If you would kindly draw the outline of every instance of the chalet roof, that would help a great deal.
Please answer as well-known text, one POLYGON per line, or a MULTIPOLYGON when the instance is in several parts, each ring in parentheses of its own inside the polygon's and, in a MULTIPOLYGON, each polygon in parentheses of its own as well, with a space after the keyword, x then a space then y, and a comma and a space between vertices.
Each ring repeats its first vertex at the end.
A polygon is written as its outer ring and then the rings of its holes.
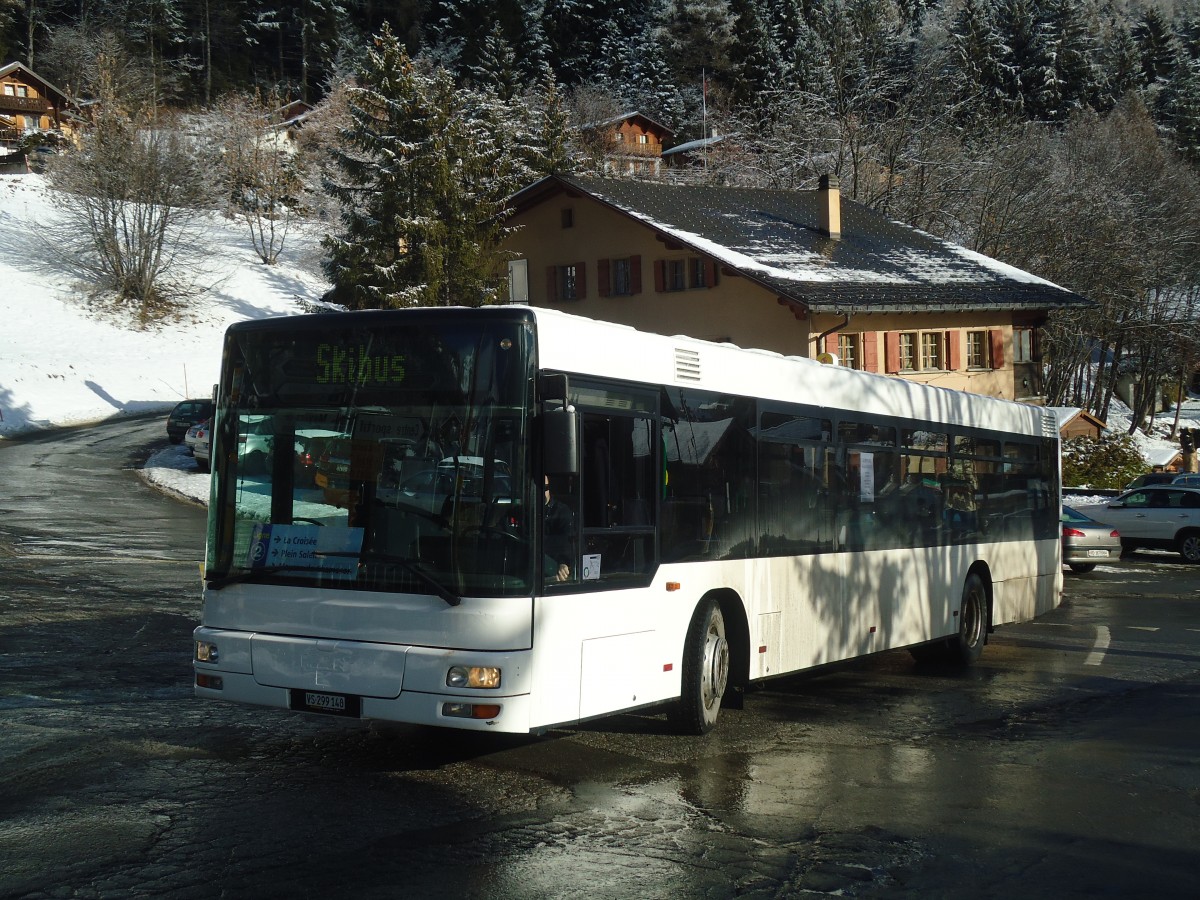
POLYGON ((18 62, 12 62, 0 67, 0 78, 6 77, 18 71, 22 72, 31 79, 41 83, 44 87, 61 97, 64 101, 68 99, 66 93, 22 63, 18 62))
POLYGON ((718 135, 709 137, 697 139, 679 144, 662 152, 664 158, 674 155, 684 154, 719 144, 727 139, 728 135, 718 135))
POLYGON ((1054 414, 1059 431, 1079 417, 1101 430, 1105 430, 1107 426, 1105 422, 1084 409, 1077 407, 1050 407, 1046 410, 1054 414))
POLYGON ((533 205, 557 193, 586 195, 658 232, 660 241, 714 258, 726 268, 763 285, 796 311, 845 314, 872 312, 1034 310, 1093 305, 1090 300, 1039 277, 891 220, 861 204, 841 200, 841 237, 834 240, 819 230, 819 190, 791 191, 550 175, 514 196, 516 208, 533 205))
POLYGON ((674 130, 639 112, 632 111, 620 114, 601 121, 591 122, 578 126, 580 130, 592 130, 619 125, 626 121, 638 121, 644 127, 648 126, 667 135, 674 136, 674 130))

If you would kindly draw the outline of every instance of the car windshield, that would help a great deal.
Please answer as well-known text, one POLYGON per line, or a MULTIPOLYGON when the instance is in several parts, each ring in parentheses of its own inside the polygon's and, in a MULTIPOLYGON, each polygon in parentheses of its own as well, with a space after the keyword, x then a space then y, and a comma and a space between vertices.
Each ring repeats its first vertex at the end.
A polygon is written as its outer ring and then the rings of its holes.
POLYGON ((465 325, 444 316, 404 320, 404 329, 375 327, 338 333, 312 328, 231 331, 214 438, 215 502, 226 514, 214 517, 207 568, 211 586, 249 579, 338 585, 358 589, 440 593, 448 599, 461 594, 527 594, 532 585, 531 542, 525 515, 531 483, 526 455, 529 404, 531 334, 521 321, 489 321, 465 325))

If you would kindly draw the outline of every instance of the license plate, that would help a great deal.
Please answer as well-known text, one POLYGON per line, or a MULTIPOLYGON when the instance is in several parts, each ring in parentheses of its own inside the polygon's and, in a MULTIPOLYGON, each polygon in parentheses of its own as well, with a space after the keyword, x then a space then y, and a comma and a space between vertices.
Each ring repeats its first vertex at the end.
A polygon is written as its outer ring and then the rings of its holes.
POLYGON ((1102 557, 1107 558, 1109 555, 1109 551, 1100 549, 1091 549, 1087 551, 1087 557, 1102 557))
POLYGON ((337 716, 360 717, 361 701, 358 696, 293 689, 291 693, 291 709, 296 710, 337 716))

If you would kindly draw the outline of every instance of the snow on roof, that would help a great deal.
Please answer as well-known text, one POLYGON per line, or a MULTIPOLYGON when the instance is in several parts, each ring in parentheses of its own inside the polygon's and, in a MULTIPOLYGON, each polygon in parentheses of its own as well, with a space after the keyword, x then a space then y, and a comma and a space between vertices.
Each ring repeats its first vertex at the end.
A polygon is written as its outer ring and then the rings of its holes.
POLYGON ((658 231, 662 236, 712 258, 815 312, 884 312, 917 309, 942 310, 1045 309, 1092 304, 1087 299, 1042 278, 892 220, 860 204, 843 200, 841 238, 833 239, 819 230, 819 190, 793 191, 679 184, 589 177, 551 176, 521 193, 532 198, 555 183, 579 190, 658 231))

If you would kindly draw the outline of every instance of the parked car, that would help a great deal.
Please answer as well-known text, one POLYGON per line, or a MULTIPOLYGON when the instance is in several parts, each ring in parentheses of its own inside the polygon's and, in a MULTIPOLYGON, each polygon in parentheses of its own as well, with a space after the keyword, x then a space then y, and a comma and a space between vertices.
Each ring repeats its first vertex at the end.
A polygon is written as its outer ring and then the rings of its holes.
MULTIPOLYGON (((1125 486, 1124 490, 1128 491, 1153 485, 1180 483, 1176 480, 1194 477, 1200 478, 1200 476, 1190 476, 1172 472, 1153 472, 1137 476, 1125 486)), ((1200 479, 1195 483, 1200 484, 1200 479)))
POLYGON ((207 430, 212 419, 207 419, 190 427, 185 436, 183 442, 189 451, 192 452, 202 430, 207 430))
POLYGON ((1118 529, 1123 551, 1128 552, 1141 547, 1174 550, 1189 562, 1200 563, 1200 487, 1161 485, 1148 486, 1120 494, 1105 505, 1079 508, 1081 512, 1118 529))
POLYGON ((194 399, 179 402, 169 414, 166 427, 169 441, 174 444, 179 444, 185 437, 188 430, 194 425, 212 417, 214 405, 210 399, 194 399))
POLYGON ((195 437, 192 447, 193 456, 196 461, 197 467, 200 472, 208 472, 210 468, 211 434, 210 424, 206 422, 189 431, 189 436, 195 430, 195 437))
POLYGON ((1094 570, 1099 563, 1120 558, 1122 550, 1119 531, 1085 515, 1070 507, 1062 506, 1062 559, 1075 573, 1085 573, 1094 570))

